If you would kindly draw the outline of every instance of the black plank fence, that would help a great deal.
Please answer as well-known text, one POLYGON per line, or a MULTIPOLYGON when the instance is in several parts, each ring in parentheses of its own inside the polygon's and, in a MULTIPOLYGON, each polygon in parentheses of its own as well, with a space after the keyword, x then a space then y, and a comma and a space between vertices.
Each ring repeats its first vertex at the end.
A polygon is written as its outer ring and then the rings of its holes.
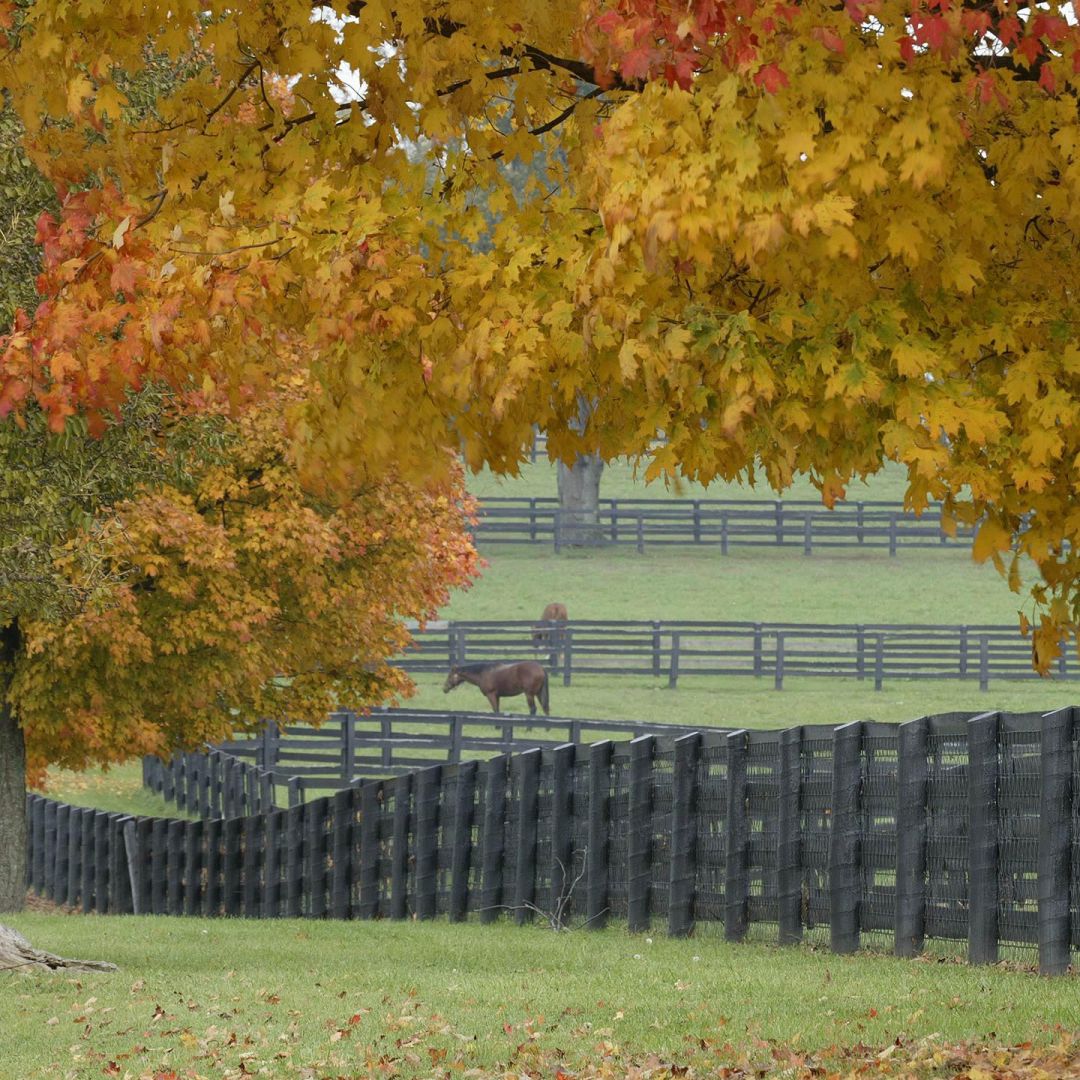
MULTIPOLYGON (((574 675, 634 675, 665 679, 671 688, 682 678, 705 675, 741 676, 771 679, 779 691, 788 677, 843 677, 872 681, 879 691, 887 679, 969 680, 988 690, 990 680, 1038 679, 1031 665, 1031 644, 1014 625, 868 624, 819 624, 689 621, 574 620, 558 623, 519 621, 442 621, 429 623, 424 631, 414 630, 417 647, 398 662, 406 671, 445 671, 453 664, 518 660, 533 656, 546 662, 551 676, 570 686, 574 675)), ((1076 660, 1064 649, 1052 672, 1056 678, 1080 678, 1076 660)))
POLYGON ((944 527, 939 507, 931 506, 919 517, 896 502, 870 501, 839 503, 831 510, 812 500, 635 499, 600 499, 595 522, 583 523, 581 512, 561 512, 557 498, 488 497, 481 501, 473 534, 478 544, 551 544, 556 552, 579 541, 584 529, 595 544, 633 547, 642 554, 647 546, 706 545, 718 548, 725 556, 732 546, 774 546, 799 548, 806 556, 825 549, 846 548, 883 549, 895 557, 900 549, 933 547, 973 541, 974 528, 959 525, 951 535, 944 527))
POLYGON ((670 735, 699 730, 694 726, 624 721, 412 709, 380 709, 364 715, 346 711, 332 713, 317 729, 307 726, 267 727, 252 737, 224 743, 207 753, 175 753, 167 763, 153 756, 143 759, 143 784, 187 812, 202 817, 243 816, 283 803, 292 807, 314 793, 332 791, 364 779, 401 774, 432 766, 581 742, 628 738, 660 730, 670 735))
POLYGON ((128 817, 66 806, 36 795, 29 796, 30 886, 43 895, 91 911, 180 914, 357 918, 550 919, 590 928, 620 918, 634 931, 662 928, 678 936, 715 922, 729 941, 764 935, 786 943, 814 939, 843 954, 871 944, 914 956, 930 941, 964 941, 972 963, 994 962, 1004 949, 1035 957, 1043 973, 1063 973, 1080 943, 1080 715, 1074 708, 1046 714, 948 714, 896 726, 867 722, 783 730, 646 734, 625 742, 572 743, 450 763, 351 784, 327 796, 246 816, 187 821, 128 817))

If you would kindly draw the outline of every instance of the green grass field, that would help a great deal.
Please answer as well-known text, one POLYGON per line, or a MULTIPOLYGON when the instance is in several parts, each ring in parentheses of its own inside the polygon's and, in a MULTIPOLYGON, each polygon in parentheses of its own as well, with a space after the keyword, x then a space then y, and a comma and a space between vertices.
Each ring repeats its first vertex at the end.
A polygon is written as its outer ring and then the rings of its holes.
MULTIPOLYGON (((762 474, 753 485, 718 481, 707 486, 683 480, 666 484, 659 479, 649 483, 644 482, 645 465, 636 468, 627 460, 621 459, 606 466, 601 480, 601 497, 606 498, 704 498, 751 500, 782 498, 820 501, 820 494, 805 477, 797 478, 789 489, 779 495, 768 486, 762 474)), ((543 457, 536 462, 523 464, 519 476, 501 478, 486 470, 467 476, 467 489, 480 498, 496 496, 519 497, 554 497, 557 492, 557 466, 543 457)), ((870 500, 902 503, 906 487, 906 469, 887 462, 882 470, 865 481, 856 481, 848 488, 847 501, 870 500)))
POLYGON ((50 916, 27 913, 9 921, 41 947, 66 955, 116 961, 122 970, 108 974, 0 976, 0 1075, 9 1078, 159 1077, 534 1076, 572 1075, 608 1062, 607 1076, 625 1076, 633 1061, 692 1065, 696 1075, 720 1075, 723 1067, 776 1066, 775 1054, 824 1052, 825 1061, 861 1044, 874 1075, 893 1075, 889 1047, 898 1039, 909 1048, 926 1039, 932 1050, 964 1037, 1000 1043, 1051 1043, 1077 1021, 1075 989, 1069 980, 1046 982, 1026 972, 867 956, 840 957, 809 949, 727 944, 712 935, 686 940, 628 934, 621 927, 559 934, 537 927, 432 923, 355 923, 50 916))
POLYGON ((817 623, 990 623, 1014 625, 1024 596, 1012 593, 991 564, 976 564, 964 547, 901 552, 894 559, 881 551, 861 553, 833 551, 807 556, 787 548, 734 548, 727 557, 712 548, 665 549, 639 554, 629 549, 554 553, 543 545, 528 548, 492 546, 481 550, 488 563, 478 584, 456 594, 439 615, 451 619, 537 619, 548 601, 565 602, 571 619, 680 619, 774 621, 817 623))

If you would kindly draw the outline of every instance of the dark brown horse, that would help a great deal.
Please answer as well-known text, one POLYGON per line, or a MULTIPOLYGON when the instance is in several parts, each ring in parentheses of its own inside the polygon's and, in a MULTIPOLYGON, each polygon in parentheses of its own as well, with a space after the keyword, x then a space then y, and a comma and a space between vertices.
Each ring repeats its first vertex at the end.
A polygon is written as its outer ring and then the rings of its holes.
POLYGON ((532 637, 533 645, 537 648, 542 648, 551 643, 556 649, 561 638, 561 625, 557 625, 549 629, 546 624, 561 624, 566 622, 568 618, 567 609, 563 603, 552 602, 546 606, 541 617, 541 624, 533 626, 532 637))
POLYGON ((536 702, 538 698, 545 715, 549 715, 548 675, 544 668, 533 660, 507 663, 483 663, 452 667, 444 685, 444 692, 448 693, 457 686, 465 682, 478 686, 486 697, 495 712, 499 711, 499 699, 524 693, 527 699, 531 716, 536 714, 536 702))

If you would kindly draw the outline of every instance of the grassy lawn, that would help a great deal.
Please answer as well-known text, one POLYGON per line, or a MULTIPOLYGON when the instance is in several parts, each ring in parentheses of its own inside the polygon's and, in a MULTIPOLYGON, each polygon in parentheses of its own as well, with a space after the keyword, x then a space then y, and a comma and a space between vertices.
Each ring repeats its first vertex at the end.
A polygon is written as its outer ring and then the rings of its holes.
POLYGON ((39 946, 65 955, 113 959, 122 969, 115 974, 10 976, 0 995, 0 1069, 5 1077, 310 1077, 479 1074, 556 1076, 609 1062, 614 1076, 650 1056, 716 1076, 725 1067, 776 1065, 775 1053, 825 1051, 826 1059, 861 1043, 875 1075, 892 1075, 889 1045, 977 1038, 1004 1044, 1060 1040, 1057 1028, 1078 1025, 1072 980, 1043 981, 1028 972, 861 955, 844 958, 809 949, 725 944, 712 934, 687 940, 628 935, 623 927, 559 934, 535 927, 395 923, 271 922, 24 914, 9 921, 39 946))
MULTIPOLYGON (((771 678, 733 677, 684 677, 676 690, 668 690, 666 681, 634 676, 581 676, 565 688, 556 677, 550 687, 551 715, 566 717, 639 720, 653 722, 768 729, 806 724, 840 724, 855 720, 907 721, 919 716, 952 711, 1047 711, 1080 701, 1080 688, 1074 683, 1046 681, 992 682, 987 693, 980 692, 976 682, 886 681, 882 691, 874 692, 872 682, 823 678, 786 678, 783 691, 774 691, 771 678)), ((444 696, 442 676, 417 675, 418 693, 408 704, 418 708, 486 711, 490 708, 478 689, 465 685, 444 696)), ((499 707, 506 712, 527 713, 524 697, 504 699, 499 707)))
MULTIPOLYGON (((753 488, 747 484, 715 482, 707 486, 682 480, 665 485, 662 480, 644 483, 644 464, 636 470, 628 460, 621 459, 606 466, 602 477, 600 493, 602 498, 698 498, 755 500, 792 499, 820 501, 820 494, 805 477, 799 477, 781 497, 769 487, 762 474, 753 488)), ((467 476, 467 488, 478 497, 554 497, 557 493, 557 466, 542 457, 537 462, 524 464, 518 477, 499 477, 486 470, 467 476)), ((907 484, 905 468, 887 462, 882 471, 863 482, 858 480, 848 488, 847 501, 871 500, 902 503, 907 484)))
POLYGON ((105 770, 97 769, 80 773, 55 769, 49 771, 46 795, 77 806, 83 806, 105 811, 147 816, 167 816, 177 818, 189 818, 194 817, 177 809, 175 804, 167 802, 143 787, 141 762, 137 760, 105 770))
POLYGON ((711 549, 648 550, 643 556, 627 550, 555 554, 540 545, 534 549, 495 547, 482 552, 489 563, 477 585, 456 594, 439 615, 449 619, 536 619, 551 600, 565 602, 571 619, 677 619, 775 621, 818 623, 991 623, 1015 625, 1023 594, 1013 594, 991 564, 975 564, 963 547, 902 552, 892 559, 885 553, 828 552, 807 557, 791 549, 735 549, 726 557, 711 549))

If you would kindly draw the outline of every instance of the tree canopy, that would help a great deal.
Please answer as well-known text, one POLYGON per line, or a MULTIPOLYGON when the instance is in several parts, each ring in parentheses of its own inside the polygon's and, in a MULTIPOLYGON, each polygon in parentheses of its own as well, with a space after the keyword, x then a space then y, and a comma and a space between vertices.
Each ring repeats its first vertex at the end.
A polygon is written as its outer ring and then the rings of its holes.
POLYGON ((131 386, 155 377, 199 402, 245 403, 276 383, 291 355, 304 355, 312 380, 289 410, 291 441, 308 483, 341 484, 395 466, 405 477, 429 474, 443 459, 433 448, 461 442, 468 462, 513 471, 537 422, 560 457, 582 450, 647 456, 652 474, 764 478, 776 488, 807 471, 830 502, 889 457, 908 467, 912 507, 940 498, 949 518, 982 522, 974 554, 995 560, 1019 589, 1019 556, 1030 556, 1041 572, 1024 615, 1035 623, 1035 663, 1044 671, 1079 618, 1080 518, 1072 505, 1080 447, 1080 364, 1074 270, 1080 221, 1080 32, 1068 3, 1019 8, 1005 0, 805 0, 597 0, 554 3, 270 0, 255 6, 184 0, 1 4, 7 39, 0 80, 25 128, 24 149, 59 191, 60 216, 41 221, 43 304, 20 322, 0 353, 0 413, 17 416, 32 398, 57 427, 78 414, 96 431, 131 386), (161 63, 185 72, 149 103, 130 100, 140 72, 161 63), (500 164, 541 154, 545 165, 515 185, 500 164), (596 403, 584 433, 572 429, 582 395, 596 403))

